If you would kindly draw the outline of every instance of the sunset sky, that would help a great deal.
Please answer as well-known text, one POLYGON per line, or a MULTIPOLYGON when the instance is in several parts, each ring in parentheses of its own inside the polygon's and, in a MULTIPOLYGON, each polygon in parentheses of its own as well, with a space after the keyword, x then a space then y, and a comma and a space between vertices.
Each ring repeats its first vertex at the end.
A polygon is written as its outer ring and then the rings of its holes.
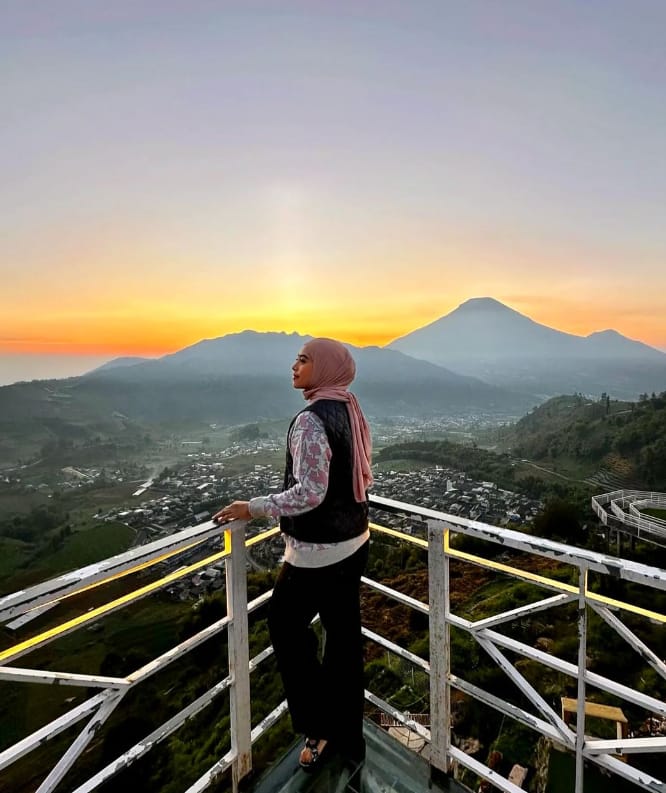
POLYGON ((666 351, 666 4, 661 0, 301 0, 159 0, 6 0, 0 20, 1 165, 0 196, 0 384, 25 376, 48 376, 46 360, 74 368, 121 355, 159 355, 208 338, 248 328, 331 335, 356 344, 382 344, 440 317, 471 297, 492 296, 541 323, 581 335, 610 327, 666 351))

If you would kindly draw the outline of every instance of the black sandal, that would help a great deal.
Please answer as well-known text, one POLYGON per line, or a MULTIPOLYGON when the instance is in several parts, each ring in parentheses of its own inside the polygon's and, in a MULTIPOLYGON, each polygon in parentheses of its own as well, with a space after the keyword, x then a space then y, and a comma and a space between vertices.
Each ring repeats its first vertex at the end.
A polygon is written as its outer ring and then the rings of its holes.
POLYGON ((326 756, 326 747, 328 742, 324 739, 313 738, 306 738, 304 748, 309 750, 311 759, 309 761, 305 761, 299 758, 300 767, 306 770, 311 770, 322 764, 326 756), (320 751, 319 745, 322 741, 324 740, 324 745, 320 751))

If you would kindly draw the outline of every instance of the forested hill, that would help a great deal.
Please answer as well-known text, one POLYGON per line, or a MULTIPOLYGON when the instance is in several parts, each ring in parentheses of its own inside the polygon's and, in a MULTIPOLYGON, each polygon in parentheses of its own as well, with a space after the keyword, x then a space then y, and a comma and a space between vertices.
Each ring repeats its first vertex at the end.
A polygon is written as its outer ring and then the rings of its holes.
POLYGON ((513 456, 551 463, 566 460, 578 462, 583 468, 613 471, 628 486, 666 491, 666 391, 658 396, 643 394, 637 402, 623 402, 609 399, 606 395, 594 401, 580 395, 556 397, 537 407, 508 430, 505 442, 510 444, 513 456))

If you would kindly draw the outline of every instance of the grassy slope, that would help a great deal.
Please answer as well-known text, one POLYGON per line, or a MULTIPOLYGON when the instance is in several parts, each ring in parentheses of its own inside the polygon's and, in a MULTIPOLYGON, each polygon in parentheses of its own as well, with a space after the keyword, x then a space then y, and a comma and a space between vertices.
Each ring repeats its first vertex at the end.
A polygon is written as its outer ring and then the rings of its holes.
POLYGON ((618 487, 634 487, 638 489, 666 489, 666 396, 655 397, 638 403, 600 400, 592 401, 580 395, 556 397, 540 406, 503 433, 502 446, 509 449, 517 458, 524 458, 574 478, 599 477, 599 482, 618 487))
POLYGON ((54 577, 63 573, 112 556, 127 549, 135 535, 133 530, 121 523, 92 521, 87 528, 81 527, 65 538, 62 546, 53 551, 47 542, 38 546, 6 538, 0 538, 0 593, 9 593, 54 577))

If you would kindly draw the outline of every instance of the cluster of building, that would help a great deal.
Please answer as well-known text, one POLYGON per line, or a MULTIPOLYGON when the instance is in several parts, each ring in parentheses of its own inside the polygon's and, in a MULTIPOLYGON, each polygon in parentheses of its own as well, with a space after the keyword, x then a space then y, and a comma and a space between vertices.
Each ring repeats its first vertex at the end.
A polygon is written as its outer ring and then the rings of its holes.
MULTIPOLYGON (((255 464, 250 472, 229 476, 225 476, 225 464, 216 454, 214 458, 205 453, 192 455, 191 463, 175 472, 166 471, 137 490, 136 495, 147 496, 132 508, 114 508, 97 517, 122 521, 137 530, 136 544, 170 534, 183 527, 205 522, 224 504, 232 500, 278 492, 282 489, 282 473, 270 464, 255 464)), ((376 472, 372 493, 384 497, 498 525, 516 526, 531 521, 541 508, 540 502, 500 488, 494 482, 478 482, 461 472, 438 466, 408 472, 388 471, 376 472)), ((169 591, 171 595, 180 599, 194 599, 224 586, 223 566, 221 562, 173 585, 169 591)), ((264 569, 278 563, 282 553, 282 544, 279 538, 272 542, 259 544, 252 549, 249 564, 256 569, 264 569)), ((382 513, 381 523, 411 534, 413 519, 398 514, 382 513)), ((164 562, 165 572, 188 563, 181 555, 175 561, 164 562)), ((213 539, 204 553, 219 548, 219 539, 213 539)), ((201 548, 191 553, 201 556, 201 548)))
POLYGON ((43 481, 33 473, 27 470, 31 466, 24 465, 17 469, 12 469, 11 473, 5 472, 0 478, 0 485, 6 486, 13 491, 27 493, 36 492, 51 496, 54 492, 67 492, 103 483, 109 485, 117 484, 129 481, 135 481, 146 470, 140 465, 131 465, 114 469, 94 467, 68 466, 56 470, 43 475, 43 481))
POLYGON ((148 496, 131 508, 114 508, 97 516, 112 520, 119 520, 144 532, 145 536, 154 538, 172 533, 176 529, 204 522, 227 500, 281 490, 282 478, 269 464, 256 464, 250 473, 228 477, 224 473, 225 464, 219 459, 226 455, 222 452, 214 455, 207 454, 193 455, 190 463, 173 473, 167 469, 159 476, 144 483, 134 493, 134 497, 148 496))
POLYGON ((500 488, 493 482, 485 481, 479 482, 462 472, 438 466, 407 472, 388 471, 376 473, 372 493, 403 502, 441 511, 453 515, 481 521, 498 526, 510 526, 514 528, 530 522, 543 507, 541 502, 511 491, 500 488))
POLYGON ((378 445, 386 445, 417 440, 431 440, 439 438, 445 438, 461 440, 472 440, 480 430, 494 429, 500 426, 512 424, 519 420, 520 416, 499 416, 495 414, 478 413, 461 416, 441 416, 429 418, 400 416, 389 419, 370 419, 373 441, 378 445))

